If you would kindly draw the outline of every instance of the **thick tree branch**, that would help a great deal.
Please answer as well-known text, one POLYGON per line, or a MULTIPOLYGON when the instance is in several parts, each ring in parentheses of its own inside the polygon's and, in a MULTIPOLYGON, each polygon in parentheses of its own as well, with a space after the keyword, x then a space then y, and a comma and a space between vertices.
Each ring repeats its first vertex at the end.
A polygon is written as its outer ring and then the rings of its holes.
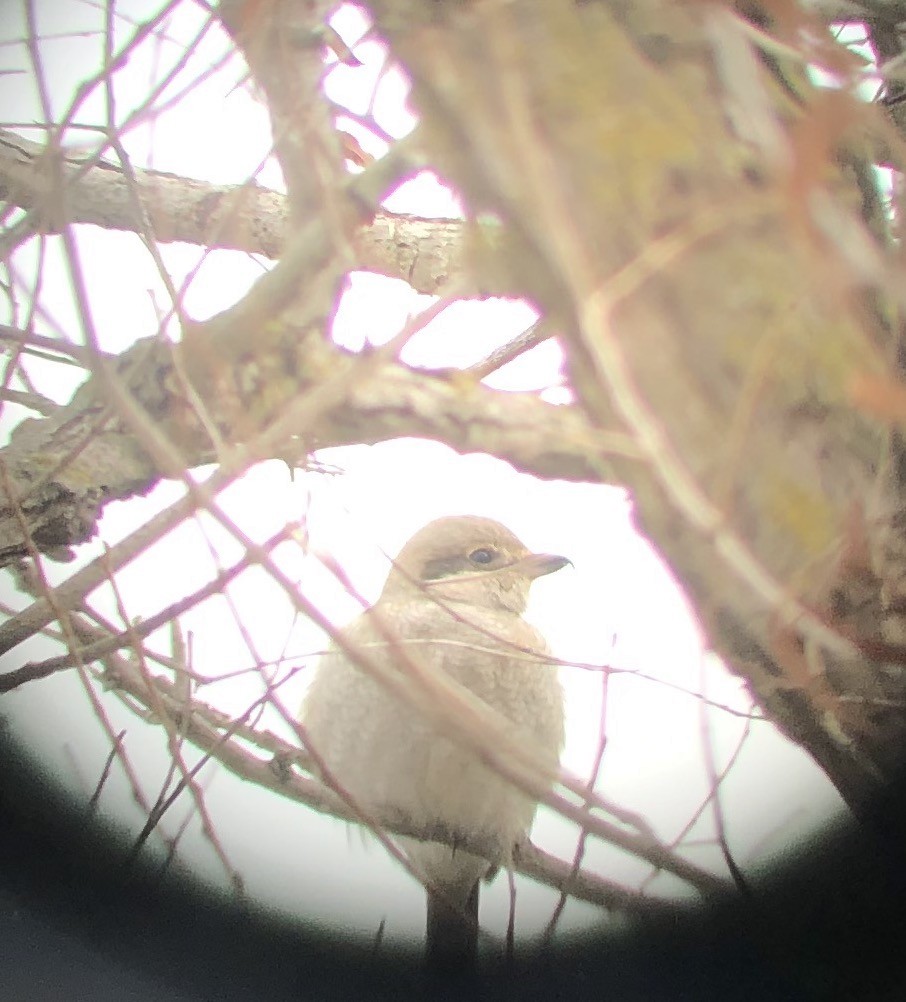
MULTIPOLYGON (((247 251, 274 258, 278 256, 285 240, 286 196, 251 183, 241 186, 218 186, 160 171, 134 168, 135 185, 155 238, 163 243, 178 241, 247 251)), ((67 182, 65 202, 68 222, 96 225, 108 229, 138 232, 142 223, 123 167, 104 161, 86 168, 77 154, 69 154, 62 157, 63 175, 67 182)), ((52 175, 45 169, 46 158, 51 155, 47 147, 0 129, 0 197, 11 204, 41 214, 52 204, 52 175)), ((62 221, 42 217, 43 226, 52 233, 62 221)))
MULTIPOLYGON (((808 129, 812 103, 805 101, 797 118, 776 95, 736 17, 718 7, 688 7, 652 0, 628 5, 553 3, 515 10, 494 5, 427 7, 405 0, 373 2, 378 25, 413 77, 415 98, 430 128, 431 156, 464 194, 471 211, 491 210, 504 221, 505 237, 494 247, 498 263, 563 324, 572 380, 590 420, 629 431, 646 461, 617 465, 619 477, 632 488, 646 528, 694 597, 719 651, 746 677, 772 716, 811 751, 855 810, 862 810, 903 761, 905 677, 869 656, 875 634, 860 637, 838 610, 851 598, 856 576, 845 565, 857 508, 871 521, 886 437, 850 396, 851 379, 892 377, 885 354, 891 335, 853 290, 853 268, 883 294, 899 295, 896 266, 852 210, 851 185, 827 153, 818 176, 807 158, 846 144, 845 125, 818 141, 808 129), (535 40, 544 38, 545 58, 534 58, 535 40)), ((882 604, 882 570, 876 565, 875 608, 882 604)), ((887 518, 903 504, 896 495, 887 498, 887 518)))
MULTIPOLYGON (((312 449, 358 443, 370 444, 404 436, 417 436, 439 440, 462 452, 490 452, 544 478, 601 481, 608 479, 609 461, 615 453, 633 454, 635 448, 625 436, 596 429, 574 408, 552 406, 531 395, 498 392, 462 378, 420 372, 392 362, 380 365, 371 378, 338 397, 315 424, 292 429, 300 437, 299 456, 312 449)), ((144 491, 163 474, 134 435, 125 434, 97 393, 93 379, 52 417, 24 421, 2 455, 36 544, 43 548, 72 546, 92 537, 103 504, 144 491)), ((146 416, 181 449, 189 467, 217 459, 212 442, 188 405, 174 371, 173 348, 167 341, 141 339, 120 358, 117 368, 146 416)), ((277 415, 319 384, 322 372, 341 371, 356 360, 354 356, 316 341, 307 343, 294 331, 286 331, 283 341, 257 356, 256 363, 262 373, 280 369, 281 379, 269 381, 259 406, 277 415)), ((0 506, 0 555, 4 564, 26 555, 25 544, 9 498, 0 506)), ((212 395, 207 399, 208 415, 229 441, 243 436, 243 428, 229 397, 212 395)), ((228 346, 223 342, 219 361, 234 371, 241 366, 241 351, 232 365, 223 354, 228 346)))
MULTIPOLYGON (((143 221, 135 203, 138 198, 155 240, 162 243, 181 242, 263 255, 271 260, 279 258, 286 244, 288 211, 286 196, 251 182, 238 186, 215 185, 161 171, 132 168, 135 184, 131 187, 123 167, 104 161, 86 169, 77 155, 63 157, 63 175, 69 180, 65 202, 68 222, 139 233, 143 221)), ((463 261, 464 223, 458 220, 431 219, 379 212, 353 234, 354 268, 406 281, 418 292, 432 294, 456 277, 464 277, 463 261)), ((44 213, 53 200, 48 198, 51 182, 43 163, 48 153, 47 147, 0 128, 0 198, 22 208, 44 213)), ((42 218, 46 231, 53 232, 61 221, 42 218)), ((491 294, 497 290, 485 283, 473 292, 491 294)))

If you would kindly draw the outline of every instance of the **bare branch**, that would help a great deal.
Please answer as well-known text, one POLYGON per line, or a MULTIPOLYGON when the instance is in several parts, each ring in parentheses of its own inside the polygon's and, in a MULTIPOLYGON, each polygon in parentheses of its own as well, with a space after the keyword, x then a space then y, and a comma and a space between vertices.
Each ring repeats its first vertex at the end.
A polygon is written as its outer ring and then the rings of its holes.
MULTIPOLYGON (((286 243, 288 211, 286 196, 250 181, 242 186, 215 185, 162 171, 134 168, 135 186, 155 240, 163 243, 182 242, 260 254, 272 260, 280 256, 286 243)), ((407 281, 417 292, 433 293, 462 273, 464 224, 457 220, 437 220, 380 212, 355 232, 352 267, 407 281)), ((63 174, 68 181, 66 201, 67 220, 117 230, 139 232, 142 225, 123 167, 105 160, 86 169, 79 156, 61 153, 63 174)), ((49 154, 46 147, 0 128, 0 197, 12 204, 41 213, 48 204, 49 180, 42 161, 49 154)), ((59 222, 44 218, 44 224, 53 230, 59 222)), ((495 293, 495 287, 477 288, 475 292, 495 293)))

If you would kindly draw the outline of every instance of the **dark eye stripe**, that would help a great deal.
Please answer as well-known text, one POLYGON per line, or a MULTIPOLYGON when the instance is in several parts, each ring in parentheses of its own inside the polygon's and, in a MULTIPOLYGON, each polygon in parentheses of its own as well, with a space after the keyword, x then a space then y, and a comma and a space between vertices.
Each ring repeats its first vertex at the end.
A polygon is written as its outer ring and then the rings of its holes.
POLYGON ((422 581, 431 581, 459 574, 474 572, 476 567, 486 567, 494 563, 499 556, 498 551, 492 548, 482 547, 471 551, 467 556, 458 554, 440 557, 427 561, 423 568, 420 576, 422 581))
POLYGON ((437 558, 426 563, 422 570, 421 579, 425 581, 435 580, 467 571, 469 568, 467 560, 464 556, 457 555, 437 558))

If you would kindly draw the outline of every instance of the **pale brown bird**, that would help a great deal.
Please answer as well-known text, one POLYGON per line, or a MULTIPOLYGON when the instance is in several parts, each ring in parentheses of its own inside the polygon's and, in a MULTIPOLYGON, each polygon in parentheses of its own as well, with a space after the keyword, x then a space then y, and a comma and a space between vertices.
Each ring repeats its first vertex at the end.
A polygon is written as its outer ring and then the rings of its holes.
MULTIPOLYGON (((553 782, 564 738, 562 694, 555 667, 542 659, 548 648, 540 633, 522 618, 532 581, 570 563, 565 557, 530 552, 509 529, 491 519, 470 516, 438 518, 418 531, 400 551, 377 603, 343 631, 345 639, 371 656, 399 663, 401 652, 432 670, 444 672, 512 722, 519 738, 535 751, 553 782), (400 639, 388 643, 388 631, 400 639)), ((441 826, 451 833, 491 840, 501 847, 500 864, 507 864, 512 845, 530 830, 537 802, 482 761, 475 751, 440 733, 426 717, 369 675, 335 647, 321 661, 302 710, 308 738, 338 782, 365 810, 398 812, 420 827, 441 826)), ((440 843, 399 839, 428 882, 426 956, 429 967, 448 970, 473 964, 477 947, 478 882, 494 868, 488 860, 440 843)))

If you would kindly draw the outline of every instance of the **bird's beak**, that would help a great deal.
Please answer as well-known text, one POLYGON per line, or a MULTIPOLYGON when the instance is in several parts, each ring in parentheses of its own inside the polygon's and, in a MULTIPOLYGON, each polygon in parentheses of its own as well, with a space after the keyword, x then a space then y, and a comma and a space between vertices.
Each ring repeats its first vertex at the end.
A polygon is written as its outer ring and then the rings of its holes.
POLYGON ((518 562, 520 568, 531 580, 554 572, 573 562, 567 558, 559 555, 549 554, 531 554, 518 562))

